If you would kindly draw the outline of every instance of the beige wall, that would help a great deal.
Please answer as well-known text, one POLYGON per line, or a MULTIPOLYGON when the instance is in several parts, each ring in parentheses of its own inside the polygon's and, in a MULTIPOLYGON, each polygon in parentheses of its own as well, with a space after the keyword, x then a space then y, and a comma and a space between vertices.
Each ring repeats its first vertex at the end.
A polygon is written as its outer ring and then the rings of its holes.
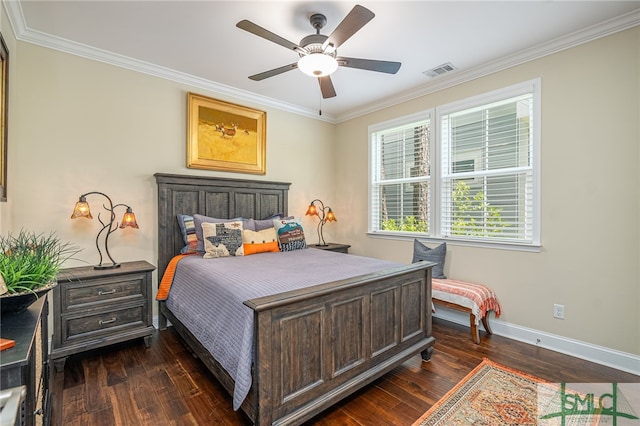
POLYGON ((342 183, 336 195, 343 220, 339 226, 341 240, 352 244, 353 253, 410 263, 412 252, 412 241, 383 239, 367 236, 367 126, 538 77, 542 78, 541 230, 542 250, 538 253, 467 247, 449 243, 445 271, 449 277, 489 284, 497 292, 503 308, 502 321, 634 354, 640 354, 640 176, 639 172, 640 156, 640 27, 632 29, 501 72, 362 117, 339 124, 336 149, 336 181, 342 183), (553 319, 552 312, 553 303, 565 304, 565 320, 553 319))
MULTIPOLYGON (((216 94, 14 40, 9 34, 12 63, 8 202, 0 204, 0 232, 26 228, 44 232, 50 231, 85 248, 79 257, 90 264, 98 262, 93 240, 99 223, 68 219, 78 195, 91 190, 106 192, 117 202, 132 204, 142 229, 118 231, 109 242, 112 254, 119 261, 142 259, 155 263, 157 243, 155 172, 243 177, 293 182, 289 206, 292 214, 303 215, 308 201, 319 196, 336 210, 340 221, 325 226, 325 239, 353 244, 352 253, 410 262, 412 241, 378 239, 367 236, 367 126, 376 123, 537 77, 542 78, 542 251, 538 253, 486 249, 449 245, 445 272, 451 277, 487 283, 496 290, 503 305, 503 321, 634 354, 640 354, 640 200, 639 149, 640 87, 639 28, 633 29, 341 124, 333 125, 232 99, 223 99, 267 111, 267 176, 221 173, 186 168, 186 92, 192 91, 216 98, 216 94), (553 302, 566 305, 566 320, 552 319, 553 302), (333 164, 334 175, 324 173, 333 164)), ((6 39, 10 28, 3 15, 1 29, 6 39)), ((305 219, 307 229, 314 230, 315 222, 305 219)), ((93 200, 96 210, 101 200, 93 200)), ((312 230, 308 239, 316 241, 312 230)))
MULTIPOLYGON (((157 245, 157 191, 153 174, 157 172, 250 178, 292 182, 288 213, 303 216, 309 201, 315 197, 333 198, 333 178, 323 173, 332 156, 335 129, 333 125, 276 110, 262 108, 258 105, 246 105, 267 111, 267 173, 263 176, 196 170, 186 168, 186 99, 188 90, 212 97, 217 95, 161 79, 18 41, 20 56, 17 72, 22 76, 13 88, 21 94, 12 106, 13 126, 9 174, 11 184, 10 203, 13 220, 10 229, 16 232, 22 227, 40 232, 55 231, 61 239, 80 245, 84 249, 78 257, 89 264, 97 264, 98 258, 94 243, 99 226, 96 216, 104 199, 96 196, 88 198, 95 220, 70 219, 72 209, 80 194, 90 191, 104 192, 116 202, 132 205, 141 229, 119 230, 110 237, 110 252, 116 261, 143 259, 155 264, 157 245)), ((309 229, 314 229, 315 223, 305 218, 309 229)), ((69 262, 67 266, 86 265, 81 262, 69 262)), ((247 104, 233 99, 224 99, 233 102, 247 104)), ((123 212, 118 210, 118 221, 123 212)))
MULTIPOLYGON (((18 81, 19 76, 15 69, 18 62, 18 53, 16 47, 16 41, 12 29, 5 12, 4 7, 0 6, 0 31, 7 46, 9 53, 9 83, 11 87, 14 83, 18 81)), ((0 202, 0 234, 4 234, 10 229, 11 223, 11 200, 10 198, 5 202, 0 202)), ((14 134, 13 129, 14 118, 11 112, 8 116, 8 140, 10 145, 14 134)), ((13 106, 17 98, 17 94, 16 90, 9 90, 9 110, 13 106)), ((10 192, 14 191, 9 180, 8 184, 10 192)), ((12 152, 9 149, 9 154, 12 152)))

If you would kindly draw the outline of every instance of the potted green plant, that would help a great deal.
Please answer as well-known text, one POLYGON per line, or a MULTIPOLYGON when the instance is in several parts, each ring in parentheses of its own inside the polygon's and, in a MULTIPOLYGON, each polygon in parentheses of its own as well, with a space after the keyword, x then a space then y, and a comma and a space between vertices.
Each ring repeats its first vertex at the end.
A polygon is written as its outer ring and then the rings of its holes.
POLYGON ((47 292, 57 284, 56 276, 62 264, 81 250, 67 242, 62 242, 53 232, 49 234, 37 234, 31 231, 22 230, 16 235, 0 236, 0 306, 2 313, 15 312, 25 309, 36 300, 42 294, 47 292))

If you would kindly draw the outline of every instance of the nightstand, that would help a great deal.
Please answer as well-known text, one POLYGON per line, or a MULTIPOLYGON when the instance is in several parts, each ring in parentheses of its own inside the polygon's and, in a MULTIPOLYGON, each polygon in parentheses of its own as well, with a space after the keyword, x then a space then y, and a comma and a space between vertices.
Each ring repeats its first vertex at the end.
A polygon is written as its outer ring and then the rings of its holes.
POLYGON ((325 250, 342 253, 348 253, 348 249, 350 248, 350 245, 345 244, 333 243, 327 243, 327 246, 318 246, 314 244, 308 245, 308 247, 312 248, 325 250))
POLYGON ((63 371, 66 358, 72 354, 132 339, 143 337, 145 345, 149 348, 154 330, 152 322, 152 273, 156 267, 145 261, 123 262, 119 268, 100 270, 95 270, 92 266, 62 269, 57 277, 58 284, 53 290, 53 309, 54 325, 51 357, 57 372, 63 371))

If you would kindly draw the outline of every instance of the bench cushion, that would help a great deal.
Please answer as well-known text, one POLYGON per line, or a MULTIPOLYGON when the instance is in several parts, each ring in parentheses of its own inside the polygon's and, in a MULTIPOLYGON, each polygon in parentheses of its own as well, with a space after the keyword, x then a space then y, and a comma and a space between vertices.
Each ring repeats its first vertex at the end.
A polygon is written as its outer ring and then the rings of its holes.
POLYGON ((495 293, 490 289, 483 285, 456 280, 450 279, 442 279, 432 278, 432 298, 441 300, 465 307, 470 309, 475 316, 476 324, 479 324, 482 318, 484 318, 487 312, 493 310, 498 318, 501 313, 501 308, 495 293))

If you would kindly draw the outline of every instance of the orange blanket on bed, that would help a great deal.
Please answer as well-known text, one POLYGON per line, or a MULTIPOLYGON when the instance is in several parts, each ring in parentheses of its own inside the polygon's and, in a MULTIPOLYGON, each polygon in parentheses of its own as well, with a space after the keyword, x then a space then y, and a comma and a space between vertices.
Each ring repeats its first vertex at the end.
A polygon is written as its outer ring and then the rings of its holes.
POLYGON ((180 260, 195 253, 189 254, 180 254, 173 257, 168 264, 160 283, 156 297, 156 300, 161 301, 165 301, 168 297, 171 286, 172 285, 176 269, 180 260))

